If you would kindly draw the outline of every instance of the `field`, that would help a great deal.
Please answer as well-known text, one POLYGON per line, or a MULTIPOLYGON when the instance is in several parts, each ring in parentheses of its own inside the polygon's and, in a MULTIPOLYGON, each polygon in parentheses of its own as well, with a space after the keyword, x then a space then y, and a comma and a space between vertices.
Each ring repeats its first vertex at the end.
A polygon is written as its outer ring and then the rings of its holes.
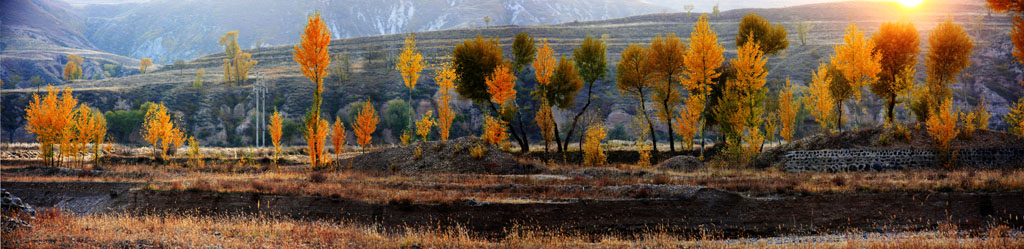
MULTIPOLYGON (((610 165, 591 166, 547 158, 543 151, 513 155, 488 146, 485 158, 464 160, 453 168, 411 167, 400 162, 374 159, 392 166, 378 170, 365 164, 381 155, 401 155, 408 147, 459 146, 474 139, 464 139, 375 148, 365 154, 352 147, 335 159, 330 169, 309 170, 299 147, 289 147, 278 166, 271 163, 269 149, 202 147, 204 166, 196 167, 180 152, 168 160, 154 160, 148 147, 116 146, 100 165, 87 164, 84 168, 39 167, 35 144, 4 144, 2 173, 4 189, 39 207, 32 229, 4 233, 4 247, 191 247, 220 246, 232 248, 301 247, 473 247, 496 248, 628 247, 819 248, 939 248, 952 246, 974 248, 1012 248, 1024 245, 1020 235, 1024 220, 1024 170, 1018 167, 943 167, 909 170, 828 173, 822 172, 789 173, 778 166, 762 168, 741 166, 714 159, 697 169, 668 169, 664 165, 638 166, 627 156, 629 147, 609 145, 610 165), (487 158, 500 158, 530 173, 505 171, 487 158)), ((448 154, 434 157, 423 156, 415 161, 443 160, 448 154)), ((823 140, 857 136, 840 134, 823 140)))

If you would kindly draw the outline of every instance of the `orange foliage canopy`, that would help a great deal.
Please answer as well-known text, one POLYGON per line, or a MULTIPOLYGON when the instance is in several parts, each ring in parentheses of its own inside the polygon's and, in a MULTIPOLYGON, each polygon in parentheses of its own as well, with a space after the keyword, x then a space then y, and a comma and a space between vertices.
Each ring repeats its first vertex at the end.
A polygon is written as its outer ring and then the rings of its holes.
POLYGON ((415 34, 409 34, 404 41, 404 47, 399 57, 399 61, 396 65, 396 68, 402 76, 406 87, 410 89, 410 90, 414 88, 418 80, 420 71, 424 68, 423 57, 418 51, 416 47, 415 34))
POLYGON ((550 79, 554 71, 556 61, 553 50, 549 45, 547 39, 541 39, 540 43, 540 47, 532 65, 535 69, 535 74, 538 84, 545 86, 550 83, 550 79))
POLYGON ((508 137, 508 133, 506 133, 505 122, 497 118, 490 116, 485 116, 484 125, 484 133, 482 139, 486 142, 493 145, 498 145, 502 143, 508 137))
POLYGON ((280 140, 282 135, 282 126, 283 121, 281 117, 279 112, 275 108, 274 112, 271 117, 270 120, 269 132, 271 137, 273 146, 275 147, 274 159, 275 165, 281 150, 281 144, 280 140))
POLYGON ((171 146, 178 147, 184 143, 185 137, 183 132, 173 124, 165 106, 162 104, 153 104, 147 111, 143 125, 141 129, 141 134, 144 140, 145 140, 154 146, 154 152, 161 158, 166 158, 168 151, 171 146), (156 151, 159 145, 160 150, 156 151))
POLYGON ((372 137, 372 133, 374 132, 379 121, 375 110, 369 100, 367 100, 360 111, 353 129, 357 137, 357 143, 361 145, 365 151, 365 148, 370 144, 372 137))
POLYGON ((336 156, 340 156, 340 155, 343 150, 343 146, 346 139, 346 135, 345 126, 343 122, 341 122, 340 117, 336 117, 336 119, 332 127, 331 132, 331 142, 335 149, 336 156))
POLYGON ((499 65, 494 71, 486 80, 487 90, 490 95, 492 101, 500 105, 515 99, 516 91, 514 88, 516 78, 512 73, 510 69, 507 65, 499 65))
POLYGON ((58 92, 53 86, 47 86, 47 95, 42 98, 37 94, 33 94, 33 98, 26 110, 27 129, 30 133, 35 134, 40 146, 45 165, 54 165, 53 154, 53 145, 62 140, 61 137, 72 122, 72 116, 74 109, 78 104, 77 99, 72 96, 72 89, 65 87, 62 93, 58 92))
POLYGON ((881 57, 874 49, 875 45, 873 40, 866 38, 856 25, 850 24, 844 37, 844 43, 835 47, 835 53, 832 63, 836 65, 843 75, 849 81, 855 97, 858 101, 862 98, 860 89, 875 82, 881 69, 880 61, 881 57))
POLYGON ((315 83, 317 93, 322 92, 322 81, 327 75, 328 66, 331 61, 329 54, 328 48, 331 36, 324 21, 319 12, 314 13, 316 14, 307 17, 308 22, 301 37, 300 45, 295 45, 293 55, 295 61, 300 64, 303 75, 315 83))

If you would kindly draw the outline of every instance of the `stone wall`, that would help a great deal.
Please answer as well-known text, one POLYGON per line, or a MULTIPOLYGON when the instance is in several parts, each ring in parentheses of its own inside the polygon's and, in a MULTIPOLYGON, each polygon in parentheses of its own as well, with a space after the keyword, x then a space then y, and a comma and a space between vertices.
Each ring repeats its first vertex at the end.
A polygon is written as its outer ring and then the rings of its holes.
MULTIPOLYGON (((846 171, 873 171, 896 170, 933 167, 939 165, 936 153, 930 150, 813 150, 811 151, 790 151, 783 156, 782 163, 785 169, 790 172, 815 171, 837 172, 846 171)), ((957 165, 996 167, 1000 166, 1019 166, 1024 165, 1024 147, 1019 148, 969 149, 959 150, 956 155, 957 165)))

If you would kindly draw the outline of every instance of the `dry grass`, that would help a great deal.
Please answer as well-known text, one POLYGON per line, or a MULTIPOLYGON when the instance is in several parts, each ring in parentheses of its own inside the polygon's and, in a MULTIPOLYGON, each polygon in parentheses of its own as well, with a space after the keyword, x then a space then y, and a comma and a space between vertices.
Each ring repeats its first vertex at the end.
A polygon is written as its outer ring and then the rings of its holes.
POLYGON ((656 228, 635 236, 589 236, 557 232, 543 232, 527 227, 513 227, 501 238, 484 239, 460 227, 447 229, 409 228, 387 231, 377 226, 366 226, 340 222, 306 221, 269 217, 241 216, 211 217, 192 215, 160 215, 100 214, 77 216, 50 209, 40 214, 31 230, 20 230, 3 233, 4 248, 99 248, 120 247, 175 248, 407 248, 415 246, 426 248, 669 248, 692 247, 717 248, 1021 248, 1024 243, 1019 231, 1011 231, 1005 226, 993 226, 985 231, 969 233, 957 230, 955 226, 944 226, 935 231, 882 234, 852 232, 812 237, 789 237, 721 240, 708 235, 685 239, 656 228))

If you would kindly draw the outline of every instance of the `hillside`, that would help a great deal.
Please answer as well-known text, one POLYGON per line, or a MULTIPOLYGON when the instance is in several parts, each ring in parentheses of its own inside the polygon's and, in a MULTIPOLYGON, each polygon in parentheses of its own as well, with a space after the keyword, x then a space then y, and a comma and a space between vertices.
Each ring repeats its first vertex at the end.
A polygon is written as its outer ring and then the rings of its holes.
MULTIPOLYGON (((739 19, 747 13, 756 13, 775 23, 783 24, 789 31, 790 45, 786 52, 769 58, 769 88, 775 89, 788 76, 796 86, 805 86, 818 61, 827 60, 832 53, 832 46, 839 42, 849 22, 855 24, 869 35, 876 31, 881 22, 906 18, 915 22, 923 41, 936 23, 949 16, 966 27, 977 43, 971 66, 961 78, 962 83, 955 84, 954 98, 958 107, 972 106, 980 94, 985 94, 994 114, 990 128, 1002 129, 1000 118, 1007 110, 1007 103, 1021 97, 1021 87, 1015 83, 1022 79, 1022 69, 1010 56, 1010 19, 1003 15, 989 13, 982 2, 955 1, 923 6, 913 12, 903 12, 896 3, 848 2, 806 5, 775 9, 744 9, 728 11, 710 20, 730 58, 734 56, 734 39, 739 19), (805 46, 797 38, 797 25, 802 21, 815 25, 805 46)), ((227 87, 220 82, 222 54, 211 54, 188 62, 185 69, 164 69, 149 74, 72 83, 80 99, 102 110, 125 109, 147 101, 164 102, 182 117, 189 133, 209 144, 234 145, 249 144, 251 133, 252 103, 249 99, 250 85, 227 87), (205 88, 196 90, 190 87, 195 69, 206 69, 205 88)), ((430 63, 454 48, 455 44, 479 34, 488 37, 499 37, 507 58, 514 33, 526 32, 537 38, 548 38, 558 55, 571 55, 571 51, 586 35, 607 36, 609 62, 613 65, 618 62, 619 54, 629 43, 647 43, 655 34, 676 33, 687 39, 696 15, 688 17, 685 13, 644 15, 590 22, 573 22, 556 25, 522 26, 502 26, 418 32, 419 46, 430 63)), ((388 100, 406 98, 406 91, 393 67, 384 58, 367 62, 368 50, 378 50, 387 55, 396 55, 404 35, 398 34, 335 40, 329 48, 333 54, 345 54, 354 59, 353 75, 343 83, 333 78, 326 83, 324 113, 328 116, 341 116, 345 121, 352 102, 369 98, 381 112, 388 100)), ((312 85, 300 73, 292 58, 291 44, 249 50, 259 62, 255 70, 265 73, 271 89, 268 104, 275 106, 289 119, 298 120, 311 103, 312 85)), ((614 85, 614 69, 607 78, 597 82, 595 103, 610 129, 626 128, 635 100, 623 98, 614 85)), ((17 124, 20 110, 27 102, 31 89, 4 92, 4 140, 9 135, 19 141, 29 140, 22 130, 8 129, 6 124, 17 124)), ((466 115, 456 119, 453 137, 468 135, 480 127, 480 114, 470 102, 457 103, 458 112, 466 115)), ((428 67, 414 94, 414 105, 419 113, 432 109, 436 86, 432 81, 433 75, 428 67)), ((534 86, 532 68, 519 75, 521 81, 519 101, 529 114, 533 102, 527 92, 534 86)), ((860 107, 867 110, 863 127, 883 118, 880 101, 869 96, 860 107)), ((798 134, 806 134, 816 130, 816 126, 808 117, 798 134)), ((396 142, 389 132, 378 129, 379 142, 396 142)), ((559 122, 571 117, 565 112, 556 112, 559 122)), ((532 113, 526 117, 533 130, 532 113)), ((576 97, 578 102, 585 101, 585 97, 576 97)), ((917 72, 924 72, 922 63, 917 72)))

